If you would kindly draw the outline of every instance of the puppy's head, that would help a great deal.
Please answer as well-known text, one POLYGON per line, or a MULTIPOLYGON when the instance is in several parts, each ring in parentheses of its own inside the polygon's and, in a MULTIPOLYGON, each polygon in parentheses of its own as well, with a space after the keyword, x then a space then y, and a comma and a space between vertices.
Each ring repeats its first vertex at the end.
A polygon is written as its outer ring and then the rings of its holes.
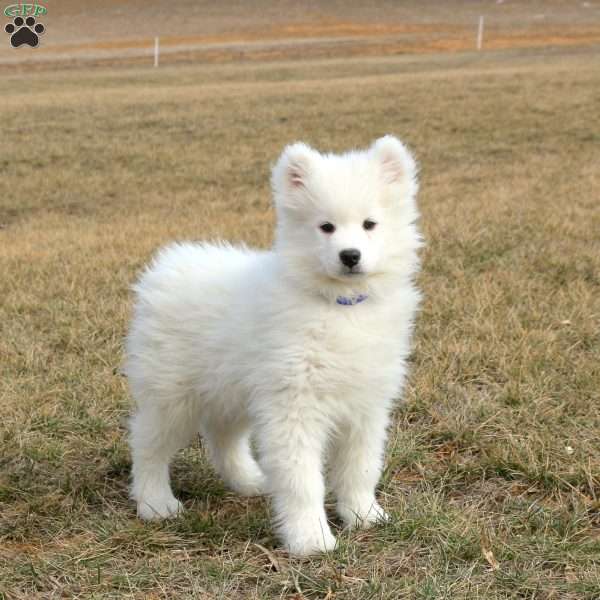
POLYGON ((376 284, 393 275, 409 275, 416 266, 416 250, 421 242, 414 223, 417 217, 415 197, 418 188, 416 163, 408 150, 397 138, 389 135, 379 139, 367 150, 350 152, 342 155, 322 154, 301 142, 286 147, 273 170, 272 184, 278 220, 276 249, 284 257, 287 274, 306 286, 316 286, 326 294, 373 292, 376 284))

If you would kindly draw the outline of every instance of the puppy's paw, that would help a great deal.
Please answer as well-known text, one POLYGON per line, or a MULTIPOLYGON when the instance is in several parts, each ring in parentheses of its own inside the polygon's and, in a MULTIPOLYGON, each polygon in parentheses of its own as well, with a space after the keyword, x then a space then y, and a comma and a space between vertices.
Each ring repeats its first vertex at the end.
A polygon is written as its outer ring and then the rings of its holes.
POLYGON ((351 529, 359 528, 363 529, 367 529, 376 524, 382 524, 387 522, 391 519, 375 499, 359 502, 339 502, 337 506, 337 510, 345 525, 351 529))
POLYGON ((296 556, 307 556, 314 555, 334 550, 336 545, 336 540, 331 531, 327 530, 314 535, 303 535, 287 541, 285 547, 290 554, 296 556))
POLYGON ((245 473, 242 477, 239 473, 235 479, 228 482, 232 490, 241 495, 250 497, 263 495, 267 492, 266 477, 259 469, 257 469, 249 473, 245 473))
POLYGON ((145 498, 139 501, 137 505, 137 513, 140 518, 144 520, 159 520, 174 517, 183 512, 184 509, 182 503, 178 501, 174 496, 167 497, 145 498))
POLYGON ((283 536, 285 549, 292 555, 299 556, 308 556, 330 551, 334 550, 336 545, 336 539, 332 533, 327 523, 318 518, 306 519, 292 526, 287 526, 282 534, 283 536))
POLYGON ((232 490, 242 496, 251 497, 260 496, 266 494, 266 488, 264 478, 262 479, 258 479, 251 481, 248 480, 244 481, 237 481, 231 484, 232 490))

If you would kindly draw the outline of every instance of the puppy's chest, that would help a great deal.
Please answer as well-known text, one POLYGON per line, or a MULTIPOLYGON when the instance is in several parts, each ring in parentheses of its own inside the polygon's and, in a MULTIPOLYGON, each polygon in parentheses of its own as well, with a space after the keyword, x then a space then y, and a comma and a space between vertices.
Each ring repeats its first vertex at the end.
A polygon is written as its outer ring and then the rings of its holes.
POLYGON ((305 377, 307 382, 321 394, 337 394, 364 388, 373 389, 379 383, 385 383, 392 376, 391 371, 399 359, 400 342, 395 327, 386 319, 352 314, 348 315, 342 313, 331 318, 326 318, 307 323, 300 336, 302 342, 296 356, 296 372, 299 377, 305 377))

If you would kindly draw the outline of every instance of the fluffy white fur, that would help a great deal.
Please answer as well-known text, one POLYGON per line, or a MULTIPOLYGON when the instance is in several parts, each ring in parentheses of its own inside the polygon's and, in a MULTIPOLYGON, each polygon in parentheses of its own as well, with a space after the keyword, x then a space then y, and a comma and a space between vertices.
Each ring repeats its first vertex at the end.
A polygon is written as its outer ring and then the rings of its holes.
POLYGON ((138 514, 145 519, 170 517, 183 509, 169 486, 169 461, 199 430, 217 470, 230 487, 244 495, 271 494, 277 531, 289 552, 302 555, 333 549, 335 542, 324 511, 325 479, 336 496, 338 513, 346 525, 366 527, 388 517, 374 497, 383 464, 386 432, 394 399, 399 397, 405 375, 411 329, 420 296, 412 281, 418 266, 417 251, 421 243, 416 226, 416 165, 405 145, 390 135, 377 140, 369 149, 340 155, 322 154, 300 142, 286 148, 273 170, 272 183, 278 223, 274 248, 266 252, 223 244, 181 243, 163 248, 135 286, 135 312, 127 344, 126 370, 137 409, 131 420, 132 496, 137 502, 138 514), (339 259, 341 249, 360 249, 361 259, 351 274, 339 259), (354 298, 363 293, 369 297, 356 305, 339 305, 338 297, 354 298), (325 233, 319 227, 324 221, 335 225, 335 233, 325 233), (378 223, 370 232, 363 227, 368 218, 378 223), (253 454, 251 438, 256 446, 258 461, 253 454))

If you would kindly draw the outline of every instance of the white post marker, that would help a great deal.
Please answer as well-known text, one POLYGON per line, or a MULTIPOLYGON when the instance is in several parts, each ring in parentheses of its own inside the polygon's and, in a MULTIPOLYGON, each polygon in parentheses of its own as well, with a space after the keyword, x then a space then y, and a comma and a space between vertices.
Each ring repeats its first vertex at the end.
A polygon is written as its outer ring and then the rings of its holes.
POLYGON ((477 49, 479 52, 482 48, 483 35, 484 23, 484 16, 480 16, 479 21, 478 33, 477 38, 477 49))
POLYGON ((158 67, 159 63, 159 37, 155 37, 154 40, 154 67, 158 67))

